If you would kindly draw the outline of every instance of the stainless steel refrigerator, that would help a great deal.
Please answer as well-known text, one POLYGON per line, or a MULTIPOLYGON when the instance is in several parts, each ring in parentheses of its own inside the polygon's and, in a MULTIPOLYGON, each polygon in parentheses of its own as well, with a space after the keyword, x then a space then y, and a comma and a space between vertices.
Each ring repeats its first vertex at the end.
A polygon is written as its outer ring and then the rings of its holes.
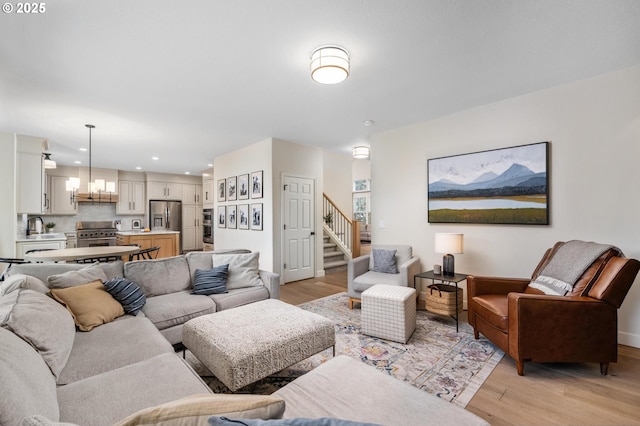
MULTIPOLYGON (((182 214, 181 201, 149 200, 149 226, 153 231, 160 230, 182 231, 182 214)), ((182 236, 180 236, 180 253, 182 253, 183 241, 182 236)))

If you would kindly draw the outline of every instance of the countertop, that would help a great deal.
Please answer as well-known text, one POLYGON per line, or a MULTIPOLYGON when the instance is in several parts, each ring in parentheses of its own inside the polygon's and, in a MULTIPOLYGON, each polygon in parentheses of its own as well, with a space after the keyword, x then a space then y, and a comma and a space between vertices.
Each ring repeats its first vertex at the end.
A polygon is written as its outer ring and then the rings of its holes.
POLYGON ((138 236, 151 235, 174 234, 180 234, 180 232, 178 231, 164 230, 153 230, 149 232, 145 232, 137 230, 132 230, 130 231, 119 231, 118 230, 117 235, 126 236, 138 236))
POLYGON ((44 233, 42 234, 35 234, 27 236, 21 235, 16 237, 16 242, 24 242, 47 241, 65 241, 68 239, 64 233, 44 233))

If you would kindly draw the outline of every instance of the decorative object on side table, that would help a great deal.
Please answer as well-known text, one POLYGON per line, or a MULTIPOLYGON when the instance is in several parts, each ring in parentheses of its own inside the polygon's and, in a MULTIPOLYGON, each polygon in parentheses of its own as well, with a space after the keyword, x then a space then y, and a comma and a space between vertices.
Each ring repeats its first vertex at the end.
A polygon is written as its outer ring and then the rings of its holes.
POLYGON ((464 246, 463 234, 451 233, 435 233, 435 253, 444 253, 443 260, 442 274, 448 276, 455 276, 454 258, 453 254, 462 254, 464 246))

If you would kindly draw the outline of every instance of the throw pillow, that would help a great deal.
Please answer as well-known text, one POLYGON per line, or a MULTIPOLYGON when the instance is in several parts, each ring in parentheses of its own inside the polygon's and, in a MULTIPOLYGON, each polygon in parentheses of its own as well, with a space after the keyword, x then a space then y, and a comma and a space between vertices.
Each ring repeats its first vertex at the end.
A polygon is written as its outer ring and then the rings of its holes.
POLYGON ((229 264, 229 274, 226 285, 227 289, 235 289, 263 285, 259 275, 259 251, 247 254, 214 254, 212 257, 214 267, 221 266, 225 264, 229 264))
POLYGON ((53 374, 57 378, 67 362, 72 349, 76 331, 72 318, 64 308, 47 296, 36 291, 28 289, 18 289, 0 298, 0 326, 11 331, 33 346, 40 354, 53 374))
POLYGON ((376 272, 394 274, 398 273, 395 256, 396 256, 396 250, 373 249, 372 253, 374 264, 373 271, 376 272))
POLYGON ((207 295, 214 294, 227 293, 226 285, 228 277, 229 264, 225 264, 208 270, 196 269, 194 279, 194 285, 191 294, 207 295))
POLYGON ((78 270, 69 271, 64 273, 50 276, 48 278, 49 287, 54 288, 65 288, 85 284, 99 279, 102 282, 106 282, 108 278, 107 277, 99 263, 95 263, 78 270))
POLYGON ((45 283, 39 279, 29 275, 17 274, 6 278, 6 280, 0 283, 0 296, 7 294, 18 289, 30 289, 43 294, 48 294, 49 289, 45 283))
POLYGON ((165 426, 198 425, 208 425, 208 418, 212 415, 223 415, 238 418, 253 418, 268 419, 281 418, 285 408, 285 401, 281 398, 269 395, 235 394, 201 394, 187 397, 139 411, 118 422, 115 426, 152 425, 161 424, 165 426))
POLYGON ((103 284, 108 293, 123 306, 125 313, 132 315, 136 315, 146 303, 146 297, 138 285, 127 279, 119 277, 114 277, 103 284))
POLYGON ((380 426, 379 424, 367 423, 325 417, 323 418, 300 418, 278 419, 269 420, 247 419, 238 420, 225 417, 213 416, 209 418, 209 426, 380 426))
POLYGON ((121 304, 112 297, 105 289, 101 280, 95 280, 95 281, 82 285, 60 289, 51 289, 51 293, 52 297, 62 303, 72 315, 75 322, 79 329, 83 331, 89 331, 98 326, 112 321, 118 317, 124 315, 124 310, 121 304))

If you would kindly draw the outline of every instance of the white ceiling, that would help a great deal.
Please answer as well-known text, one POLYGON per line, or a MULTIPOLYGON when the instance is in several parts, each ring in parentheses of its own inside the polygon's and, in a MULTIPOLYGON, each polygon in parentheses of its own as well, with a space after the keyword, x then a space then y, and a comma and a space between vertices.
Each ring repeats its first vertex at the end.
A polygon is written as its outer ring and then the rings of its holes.
POLYGON ((58 0, 46 2, 46 12, 40 15, 0 14, 0 131, 47 137, 55 160, 69 166, 77 159, 88 165, 88 154, 77 149, 88 146, 86 123, 94 124, 92 166, 172 173, 200 173, 216 156, 270 137, 348 153, 354 145, 365 144, 372 134, 640 63, 640 1, 634 0, 401 0, 188 0, 58 0), (323 44, 340 44, 351 53, 351 76, 342 84, 327 87, 311 81, 309 74, 310 51, 323 44), (374 120, 374 126, 363 126, 363 120, 374 120))

